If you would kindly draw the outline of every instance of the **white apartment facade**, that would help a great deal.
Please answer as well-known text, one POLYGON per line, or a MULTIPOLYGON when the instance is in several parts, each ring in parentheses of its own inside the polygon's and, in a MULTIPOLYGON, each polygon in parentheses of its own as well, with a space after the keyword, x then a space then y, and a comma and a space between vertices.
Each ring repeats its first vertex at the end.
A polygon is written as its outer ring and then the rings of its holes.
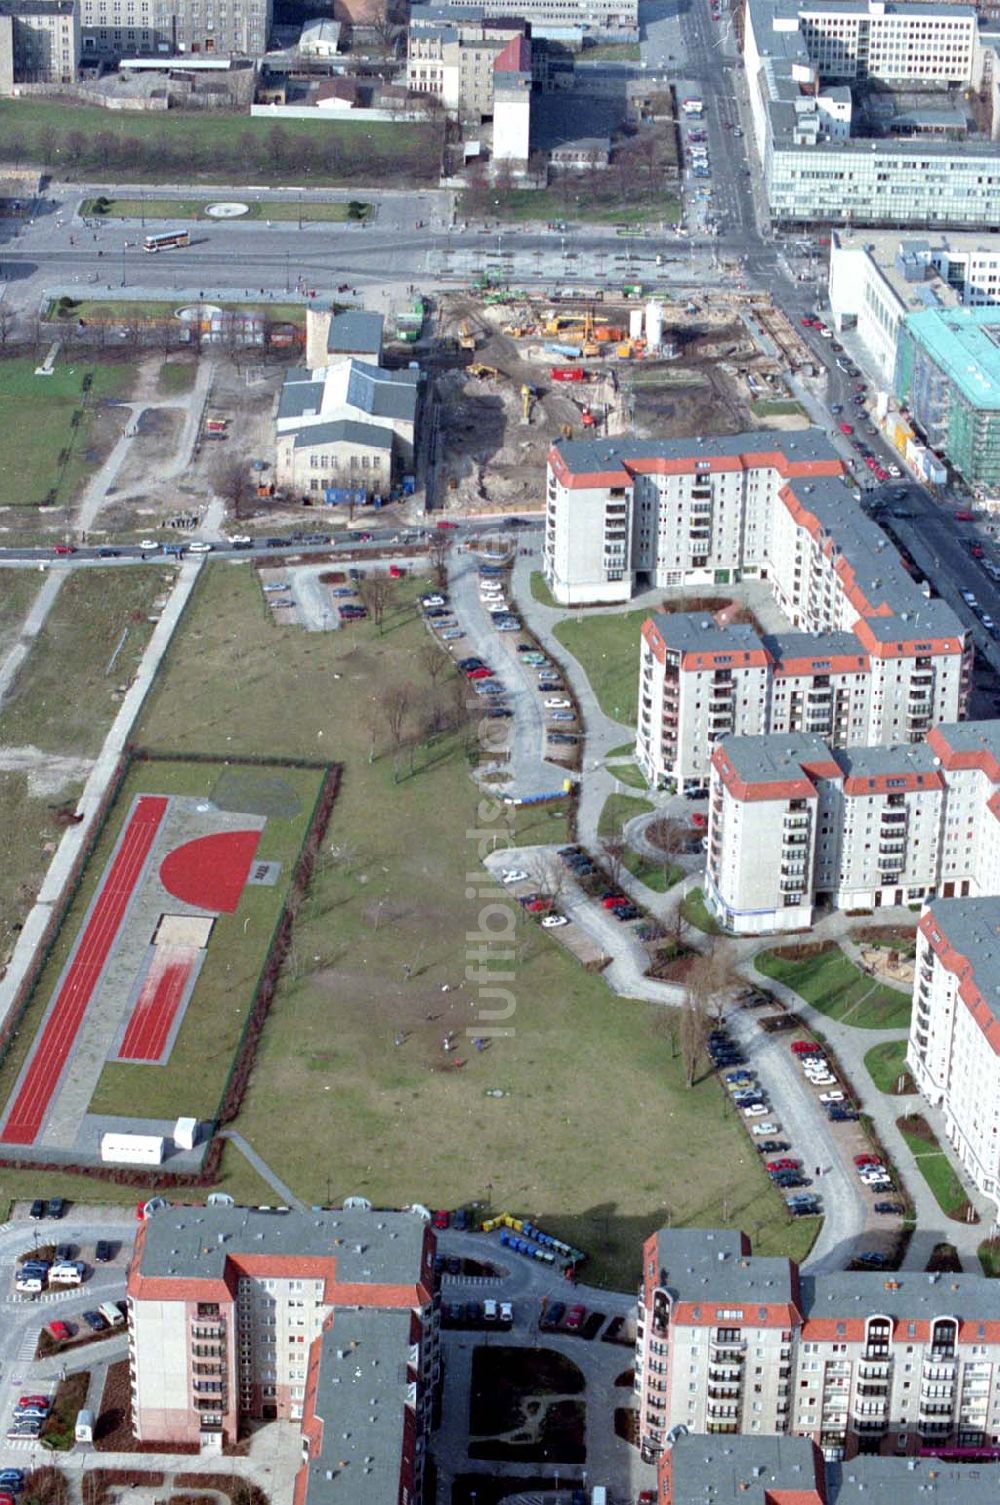
POLYGON ((1000 760, 1000 722, 961 723, 937 725, 919 745, 832 747, 822 738, 804 733, 726 739, 714 749, 710 786, 706 894, 711 908, 726 927, 742 935, 808 928, 819 903, 852 911, 915 903, 939 896, 974 896, 1000 892, 1000 760))
POLYGON ((662 613, 647 620, 641 631, 636 759, 651 785, 668 788, 707 783, 714 747, 723 737, 794 733, 814 734, 837 748, 866 744, 876 746, 920 741, 934 724, 958 719, 964 712, 968 667, 961 636, 915 641, 908 625, 894 624, 904 640, 894 640, 887 655, 884 643, 862 643, 867 625, 858 618, 855 633, 831 631, 760 636, 747 625, 719 626, 706 614, 662 613))
POLYGON ((639 1299, 634 1383, 639 1402, 639 1440, 643 1458, 658 1465, 661 1498, 672 1498, 668 1482, 672 1440, 685 1434, 790 1435, 808 1438, 830 1459, 848 1459, 863 1451, 910 1457, 926 1446, 988 1447, 1000 1444, 1000 1294, 984 1276, 938 1277, 915 1272, 822 1274, 803 1280, 793 1260, 752 1256, 747 1238, 735 1230, 663 1229, 645 1241, 639 1299))

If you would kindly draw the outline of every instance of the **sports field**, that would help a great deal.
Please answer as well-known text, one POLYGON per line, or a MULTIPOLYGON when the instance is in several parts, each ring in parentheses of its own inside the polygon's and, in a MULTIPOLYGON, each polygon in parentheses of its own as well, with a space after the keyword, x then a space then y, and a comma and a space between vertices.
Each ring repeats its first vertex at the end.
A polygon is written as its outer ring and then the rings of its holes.
POLYGON ((138 1120, 175 1118, 182 1110, 205 1120, 215 1117, 323 778, 321 769, 240 768, 221 763, 150 762, 136 763, 127 777, 0 1074, 0 1100, 6 1100, 0 1142, 22 1145, 43 1142, 56 1093, 70 1089, 78 1098, 87 1070, 93 1075, 93 1093, 80 1109, 138 1120), (269 871, 264 881, 250 881, 251 868, 269 871))

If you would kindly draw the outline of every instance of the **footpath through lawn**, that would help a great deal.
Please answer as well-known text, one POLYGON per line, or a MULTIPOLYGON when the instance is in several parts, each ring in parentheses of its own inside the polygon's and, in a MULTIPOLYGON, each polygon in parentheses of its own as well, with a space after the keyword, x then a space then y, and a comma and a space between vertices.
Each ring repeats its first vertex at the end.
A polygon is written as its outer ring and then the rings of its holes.
POLYGON ((763 975, 786 984, 809 1004, 831 1019, 860 1028, 878 1029, 905 1028, 910 1020, 911 1003, 910 994, 875 981, 852 961, 832 942, 785 947, 759 953, 754 960, 755 967, 763 975))
MULTIPOLYGON (((179 750, 327 757, 344 764, 341 790, 310 896, 299 912, 293 954, 263 1036, 253 1081, 237 1126, 307 1203, 361 1193, 379 1204, 458 1205, 475 1199, 529 1214, 593 1256, 589 1275, 627 1286, 636 1279, 639 1241, 659 1223, 730 1223, 748 1230, 761 1251, 802 1254, 816 1230, 788 1220, 743 1130, 731 1117, 713 1078, 685 1090, 679 1056, 661 1010, 613 997, 601 979, 583 972, 544 931, 502 901, 481 870, 478 845, 505 831, 503 808, 476 793, 468 778, 468 749, 459 730, 392 754, 388 710, 405 688, 407 729, 431 721, 453 693, 447 679, 432 685, 418 654, 427 637, 413 607, 419 582, 403 582, 381 635, 372 624, 329 636, 273 626, 250 567, 216 564, 206 570, 144 718, 139 740, 179 750), (488 1032, 483 1010, 507 1006, 482 996, 481 933, 489 919, 504 925, 511 910, 510 978, 492 979, 514 996, 506 1035, 477 1050, 472 1038, 488 1032), (441 1048, 454 1031, 454 1050, 441 1048)), ((227 1188, 239 1196, 239 1174, 230 1160, 227 1188)))

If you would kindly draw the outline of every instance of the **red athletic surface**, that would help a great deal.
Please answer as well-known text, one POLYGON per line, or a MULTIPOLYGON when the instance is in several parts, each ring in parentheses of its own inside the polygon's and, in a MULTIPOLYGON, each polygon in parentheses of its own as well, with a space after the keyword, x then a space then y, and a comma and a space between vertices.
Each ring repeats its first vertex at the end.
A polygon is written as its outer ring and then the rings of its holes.
POLYGON ((218 913, 236 911, 260 838, 260 831, 243 830, 213 834, 192 840, 170 852, 160 865, 159 875, 164 888, 174 897, 195 907, 218 913))
POLYGON ((163 1056, 171 1028, 197 955, 197 950, 189 946, 155 947, 154 958, 135 1005, 116 1058, 128 1061, 158 1061, 163 1056))
POLYGON ((0 1136, 0 1143, 29 1144, 36 1138, 54 1090, 67 1061, 91 995, 113 945, 133 891, 168 806, 167 798, 146 796, 139 798, 77 947, 52 1010, 35 1045, 29 1067, 0 1136))

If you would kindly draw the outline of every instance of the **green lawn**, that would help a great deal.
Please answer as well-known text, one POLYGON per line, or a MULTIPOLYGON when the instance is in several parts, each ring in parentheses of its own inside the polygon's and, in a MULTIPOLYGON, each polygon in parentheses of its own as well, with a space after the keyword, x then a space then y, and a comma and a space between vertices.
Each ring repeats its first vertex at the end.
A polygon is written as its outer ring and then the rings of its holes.
POLYGON ((619 781, 631 787, 645 791, 649 786, 645 776, 634 762, 626 763, 614 763, 608 764, 606 759, 606 766, 610 774, 619 781))
POLYGON ((896 1123, 914 1156, 917 1167, 924 1177, 941 1209, 951 1219, 962 1220, 968 1200, 965 1190, 948 1157, 941 1149, 936 1139, 914 1133, 904 1127, 905 1120, 901 1119, 896 1123))
POLYGON ((629 872, 651 890, 658 893, 664 893, 683 877, 683 869, 675 864, 653 863, 640 854, 630 850, 624 855, 624 865, 629 872))
POLYGON ((709 908, 703 892, 700 888, 693 888, 685 895, 681 902, 681 911, 688 924, 710 935, 717 935, 723 932, 709 908))
MULTIPOLYGON (((177 300, 152 300, 122 297, 114 299, 74 299, 68 309, 63 305, 65 300, 49 303, 45 316, 48 321, 55 322, 65 318, 82 319, 89 323, 99 322, 118 323, 160 321, 174 318, 178 305, 177 300)), ((286 303, 273 303, 257 299, 242 303, 222 302, 216 305, 223 309, 248 309, 264 313, 268 320, 275 322, 293 322, 305 324, 305 304, 286 303)))
MULTIPOLYGON (((0 850, 5 855, 0 867, 0 954, 5 955, 16 940, 17 930, 23 923, 39 890, 54 849, 63 834, 56 822, 53 807, 65 801, 74 806, 83 787, 83 777, 72 778, 47 793, 32 793, 26 772, 0 771, 0 850)), ((0 736, 3 736, 3 720, 0 716, 0 736)))
POLYGON ((790 399, 760 399, 751 403, 751 411, 755 417, 763 419, 778 416, 796 416, 807 417, 805 411, 797 401, 790 399))
MULTIPOLYGON (((99 406, 103 400, 126 396, 133 384, 136 370, 130 364, 58 358, 52 377, 37 377, 34 373, 39 360, 32 356, 0 359, 0 400, 4 421, 3 463, 0 467, 0 506, 38 506, 53 492, 60 503, 72 501, 82 481, 94 468, 96 455, 90 453, 98 444, 99 406), (84 384, 88 377, 91 385, 85 401, 84 384)), ((5 105, 0 101, 0 120, 5 105)))
MULTIPOLYGON (((351 214, 349 202, 321 202, 304 200, 249 202, 247 214, 239 216, 240 220, 268 220, 274 222, 344 222, 350 219, 361 220, 370 217, 372 205, 363 203, 360 212, 351 214)), ((209 223, 218 223, 217 218, 205 214, 206 209, 218 200, 213 198, 181 200, 169 198, 116 197, 107 201, 108 207, 97 216, 104 219, 150 220, 204 219, 209 223)), ((97 215, 95 199, 86 200, 81 211, 86 216, 97 215)))
POLYGON ((865 1054, 865 1065, 874 1084, 881 1092, 895 1094, 900 1076, 905 1077, 906 1090, 914 1092, 915 1086, 906 1065, 907 1039, 897 1041, 881 1042, 865 1054))
POLYGON ((586 675, 603 711, 618 720, 633 725, 637 722, 640 630, 650 612, 642 610, 618 614, 578 615, 558 623, 554 635, 579 662, 586 675))
POLYGON ((977 1252, 984 1274, 991 1278, 998 1278, 1000 1274, 1000 1240, 994 1239, 988 1239, 981 1243, 977 1252))
POLYGON ((649 801, 623 794, 613 793, 606 798, 598 821, 598 834, 603 837, 619 836, 625 823, 640 815, 653 813, 656 807, 649 801))
POLYGON ((175 569, 166 565, 160 569, 116 568, 72 571, 64 581, 46 621, 19 670, 0 717, 0 737, 6 746, 33 746, 48 752, 95 757, 119 708, 121 687, 129 685, 153 630, 149 617, 158 600, 166 596, 175 577, 175 569), (111 669, 111 660, 124 634, 126 639, 111 669))
POLYGON ((446 1206, 476 1199, 529 1214, 593 1256, 588 1277, 628 1286, 636 1279, 641 1238, 663 1221, 708 1225, 727 1219, 750 1232, 759 1251, 803 1254, 816 1231, 791 1223, 712 1078, 685 1090, 680 1059, 661 1011, 613 996, 541 930, 513 916, 512 1001, 483 998, 468 947, 482 925, 479 898, 466 879, 505 822, 502 807, 478 795, 468 780, 466 747, 454 733, 419 751, 398 782, 378 707, 383 686, 405 683, 420 701, 432 693, 415 656, 426 638, 412 603, 422 582, 406 581, 383 638, 367 623, 349 641, 274 626, 249 568, 212 564, 204 573, 143 720, 139 738, 154 745, 296 756, 322 754, 345 763, 342 789, 310 894, 299 915, 294 951, 269 1017, 239 1127, 307 1202, 359 1192, 386 1206, 419 1200, 446 1206), (513 1030, 480 1054, 468 1048, 467 1032, 484 1035, 494 1025, 513 1030), (448 1069, 440 1038, 455 1029, 464 1070, 448 1069), (641 1104, 646 1131, 637 1142, 633 1129, 641 1104), (458 1142, 462 1156, 441 1154, 441 1146, 458 1142))
POLYGON ((530 587, 533 598, 539 603, 549 607, 559 609, 559 604, 553 596, 545 580, 544 574, 540 571, 533 571, 530 576, 530 587))
POLYGON ((529 222, 579 222, 657 227, 661 221, 668 224, 676 223, 680 216, 680 203, 671 195, 632 202, 616 197, 609 180, 609 195, 596 196, 584 190, 573 192, 570 180, 563 186, 541 190, 513 189, 503 193, 491 190, 483 203, 476 197, 468 198, 461 211, 473 217, 485 213, 489 218, 518 223, 529 222))
POLYGON ((583 61, 596 61, 600 60, 619 61, 638 61, 641 57, 641 44, 637 42, 608 42, 586 45, 579 57, 583 61))
POLYGON ((54 100, 0 101, 0 161, 46 166, 62 178, 138 181, 310 185, 333 187, 354 182, 377 182, 381 187, 437 183, 440 165, 441 126, 434 124, 407 124, 404 130, 390 122, 290 120, 278 123, 222 112, 112 113, 99 108, 54 100))
POLYGON ((186 395, 193 388, 197 373, 197 361, 176 359, 164 363, 159 370, 157 381, 158 390, 163 396, 186 395))
POLYGON ((755 968, 764 975, 784 983, 800 995, 806 1002, 828 1017, 861 1028, 905 1028, 909 1023, 911 1003, 910 996, 886 985, 875 982, 861 971, 837 946, 827 949, 799 959, 773 951, 762 952, 754 958, 755 968))

